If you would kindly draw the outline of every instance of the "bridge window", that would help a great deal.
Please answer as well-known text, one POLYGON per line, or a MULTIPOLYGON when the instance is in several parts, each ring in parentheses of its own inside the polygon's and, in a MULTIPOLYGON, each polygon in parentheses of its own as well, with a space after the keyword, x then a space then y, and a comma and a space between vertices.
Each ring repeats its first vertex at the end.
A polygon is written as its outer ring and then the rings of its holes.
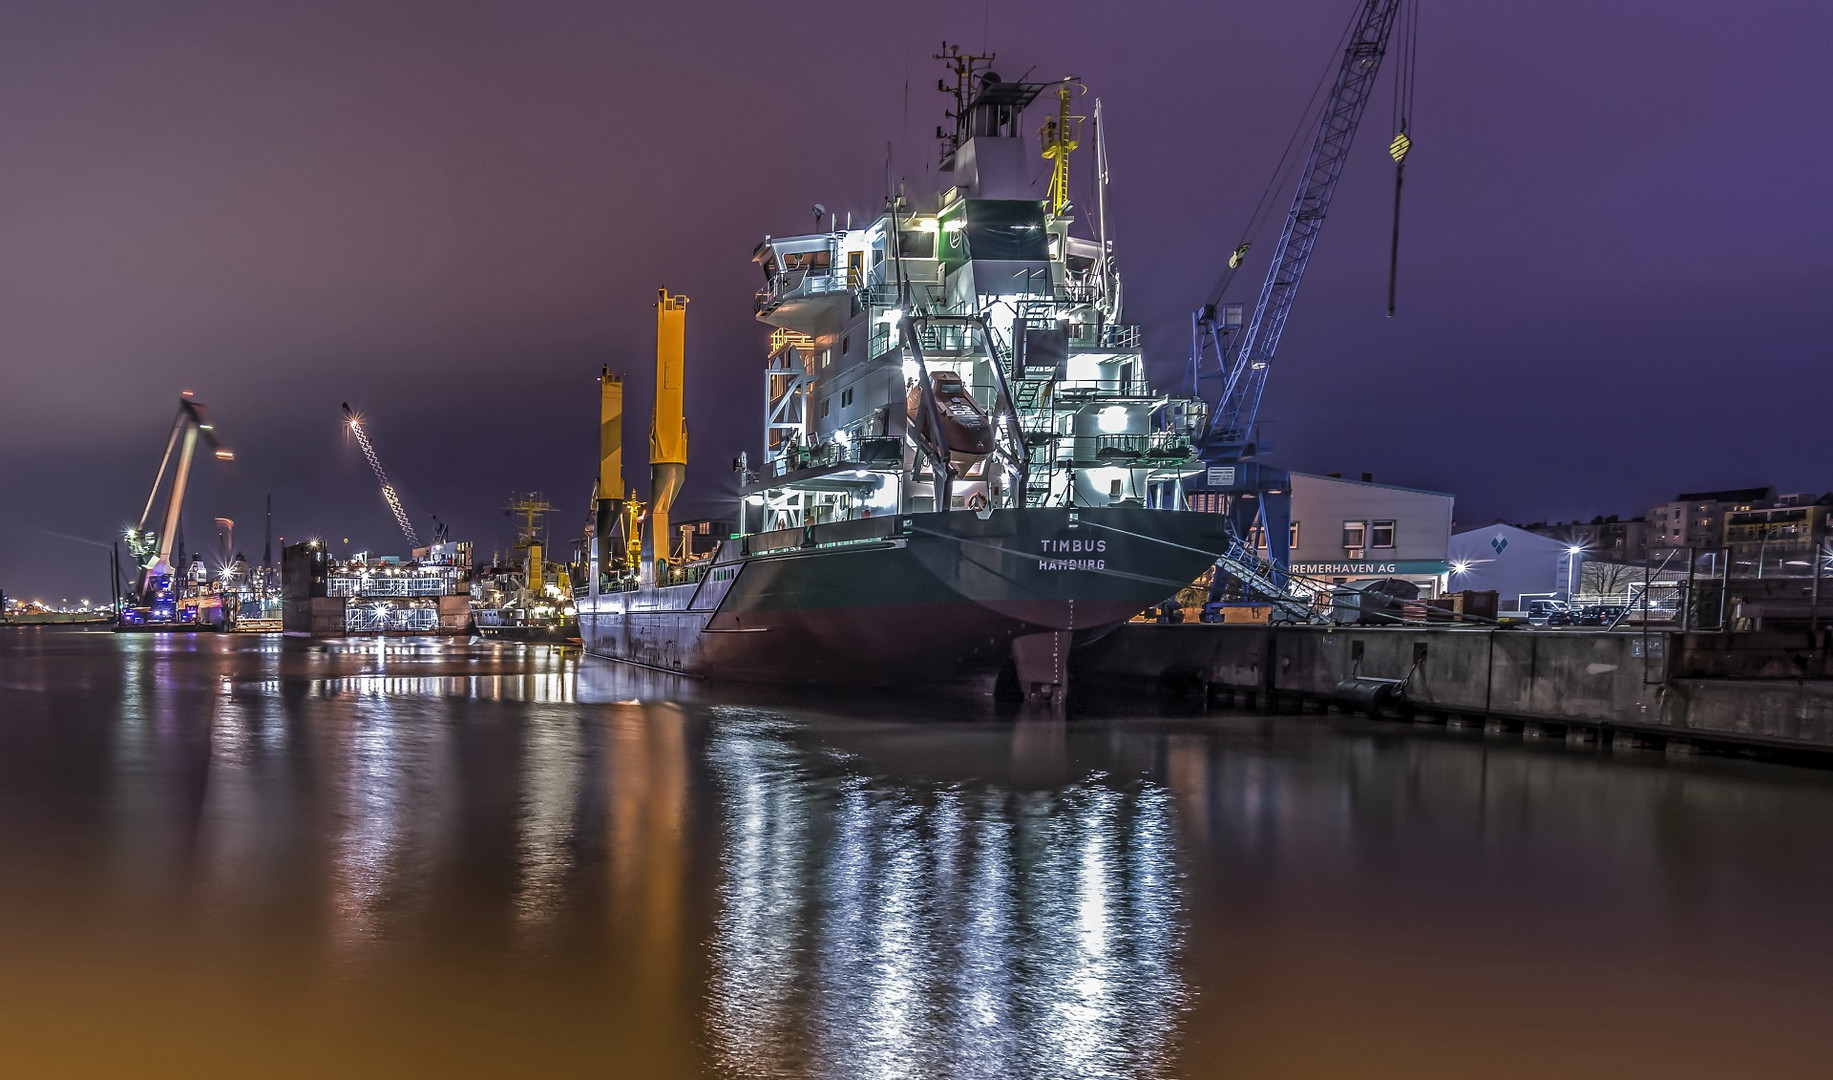
POLYGON ((800 252, 781 252, 780 257, 785 269, 791 271, 799 270, 821 272, 828 270, 831 266, 831 251, 824 248, 819 250, 800 252))
POLYGON ((935 259, 937 233, 930 231, 908 230, 900 230, 898 234, 899 250, 902 257, 913 259, 935 259))
POLYGON ((1048 236, 1045 230, 1042 202, 1029 200, 968 200, 965 235, 969 257, 982 260, 1023 261, 1042 262, 1048 259, 1048 236))

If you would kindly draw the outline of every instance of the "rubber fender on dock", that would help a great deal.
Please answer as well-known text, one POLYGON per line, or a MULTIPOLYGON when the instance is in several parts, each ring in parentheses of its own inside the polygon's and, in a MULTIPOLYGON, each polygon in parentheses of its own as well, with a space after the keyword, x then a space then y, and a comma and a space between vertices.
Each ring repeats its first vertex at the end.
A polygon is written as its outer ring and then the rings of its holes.
POLYGON ((1403 695, 1404 680, 1357 677, 1337 682, 1333 692, 1334 697, 1345 704, 1371 710, 1398 704, 1403 695))

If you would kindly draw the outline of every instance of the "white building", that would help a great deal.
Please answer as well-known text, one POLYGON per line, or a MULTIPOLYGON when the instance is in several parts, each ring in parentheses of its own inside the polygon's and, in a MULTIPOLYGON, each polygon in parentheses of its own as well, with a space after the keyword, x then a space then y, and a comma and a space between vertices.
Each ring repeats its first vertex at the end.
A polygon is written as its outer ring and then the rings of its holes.
POLYGON ((1291 569, 1295 574, 1336 583, 1377 578, 1401 578, 1420 586, 1422 596, 1433 597, 1445 592, 1454 498, 1449 494, 1323 475, 1292 473, 1291 569))
POLYGON ((1577 586, 1583 552, 1570 544, 1509 525, 1499 523, 1462 532, 1450 537, 1450 590, 1497 591, 1499 609, 1505 612, 1527 611, 1528 601, 1537 598, 1568 599, 1577 586))

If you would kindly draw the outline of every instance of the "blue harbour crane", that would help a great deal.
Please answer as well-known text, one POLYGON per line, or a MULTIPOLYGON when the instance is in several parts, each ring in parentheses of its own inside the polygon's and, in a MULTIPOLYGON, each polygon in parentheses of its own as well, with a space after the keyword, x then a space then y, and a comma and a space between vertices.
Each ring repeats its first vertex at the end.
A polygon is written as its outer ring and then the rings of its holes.
POLYGON ((160 466, 137 524, 127 529, 124 537, 138 571, 135 581, 128 587, 128 606, 146 609, 140 621, 177 622, 174 557, 176 550, 182 563, 181 518, 198 442, 202 441, 218 461, 235 461, 235 454, 223 445, 206 416, 204 405, 194 400, 189 390, 182 393, 160 466), (153 529, 153 512, 162 488, 167 489, 167 499, 158 529, 153 529))
MULTIPOLYGON (((1363 0, 1345 33, 1334 79, 1317 120, 1307 158, 1256 303, 1243 328, 1242 306, 1221 304, 1223 294, 1248 253, 1246 238, 1230 255, 1227 266, 1207 302, 1193 317, 1190 375, 1194 390, 1205 379, 1220 379, 1222 384, 1198 447, 1206 475, 1189 490, 1224 494, 1235 535, 1248 538, 1257 524, 1262 531, 1276 582, 1289 564, 1290 480, 1286 471, 1258 460, 1257 414, 1286 323, 1368 102, 1399 15, 1411 26, 1414 0, 1363 0)), ((1270 203, 1265 193, 1247 232, 1251 234, 1270 203)), ((1404 92, 1410 95, 1411 50, 1403 63, 1404 92)), ((1287 162, 1283 158, 1267 191, 1271 192, 1287 162)))

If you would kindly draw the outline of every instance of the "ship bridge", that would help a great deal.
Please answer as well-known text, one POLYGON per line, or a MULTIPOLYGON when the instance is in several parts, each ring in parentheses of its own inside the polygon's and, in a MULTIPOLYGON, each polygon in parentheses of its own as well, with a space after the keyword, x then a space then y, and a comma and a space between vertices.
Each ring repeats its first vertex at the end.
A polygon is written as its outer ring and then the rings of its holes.
POLYGON ((1120 286, 1104 221, 1105 179, 1087 213, 1068 199, 1068 156, 1080 143, 1082 118, 1071 111, 1080 81, 1006 83, 972 57, 948 57, 958 82, 954 130, 943 136, 941 184, 929 193, 899 194, 860 227, 821 228, 832 220, 817 206, 817 232, 763 239, 752 254, 763 275, 754 310, 774 330, 766 363, 765 452, 755 471, 741 461, 745 532, 894 513, 1048 505, 1171 505, 1178 482, 1195 468, 1192 439, 1205 414, 1200 403, 1157 393, 1148 383, 1137 327, 1121 321, 1120 286), (1032 143, 1022 113, 1048 90, 1055 100, 1053 114, 1032 143), (1051 178, 1047 193, 1036 184, 1040 149, 1051 178))

